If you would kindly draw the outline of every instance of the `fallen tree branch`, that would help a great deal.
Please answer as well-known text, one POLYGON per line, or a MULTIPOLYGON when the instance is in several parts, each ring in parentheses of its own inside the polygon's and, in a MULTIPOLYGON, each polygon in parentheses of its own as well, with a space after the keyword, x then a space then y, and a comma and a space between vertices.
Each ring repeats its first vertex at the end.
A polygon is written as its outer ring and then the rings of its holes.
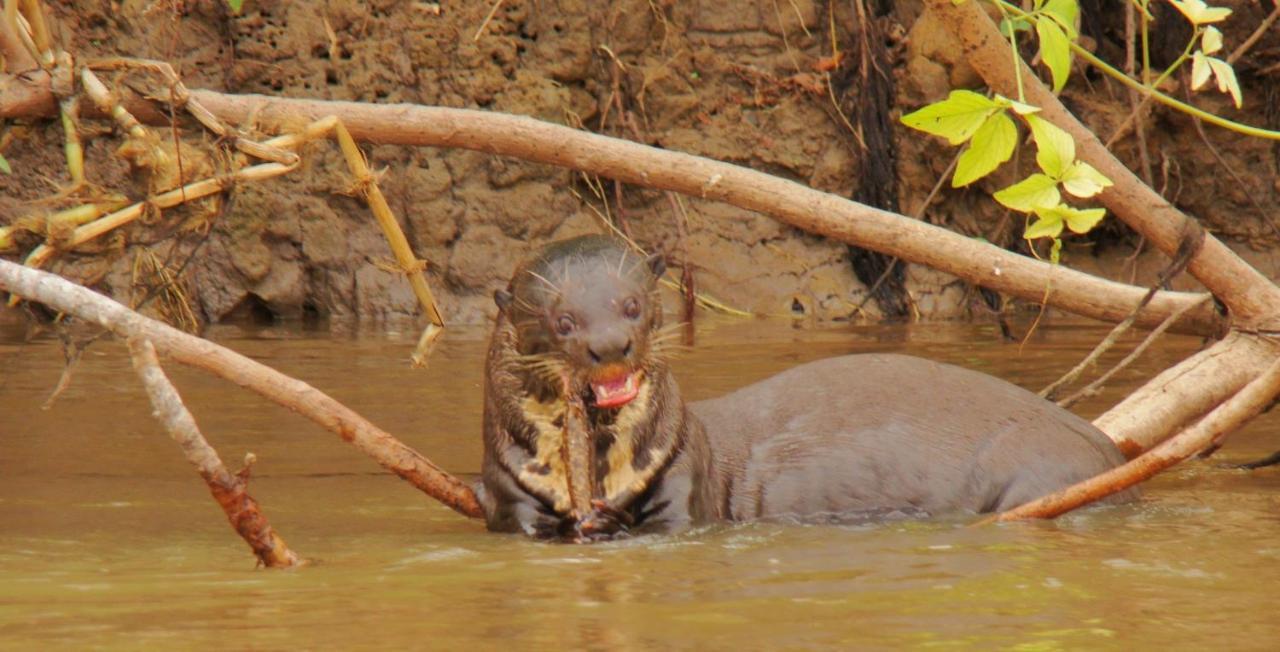
MULTIPOLYGON (((1052 284, 1051 304, 1070 312, 1114 323, 1124 318, 1141 299, 1145 290, 1024 257, 935 226, 837 197, 778 177, 739 166, 577 130, 524 117, 483 111, 412 105, 384 105, 226 94, 195 88, 190 95, 221 120, 233 123, 252 122, 267 131, 286 131, 297 123, 336 115, 357 140, 374 143, 465 148, 541 162, 599 174, 641 186, 672 190, 765 213, 800 229, 939 269, 991 289, 1039 303, 1044 297, 1044 288, 1052 284)), ((1200 301, 1194 293, 1160 292, 1138 315, 1138 325, 1154 328, 1185 304, 1200 301)), ((1187 312, 1174 331, 1213 336, 1224 333, 1224 321, 1207 305, 1187 312)), ((0 117, 39 117, 40 102, 8 98, 0 75, 0 117)), ((164 121, 163 113, 135 97, 124 102, 129 110, 145 122, 149 116, 164 121)), ((82 105, 82 115, 93 109, 82 105)))
MULTIPOLYGON (((1077 157, 1098 169, 1115 183, 1099 195, 1099 199, 1123 221, 1172 258, 1176 259, 1187 235, 1197 230, 1196 222, 1143 183, 1082 124, 1010 49, 991 19, 973 2, 957 5, 949 0, 928 0, 927 9, 935 13, 961 47, 966 58, 993 90, 1040 107, 1040 116, 1068 132, 1075 141, 1077 157), (1021 85, 1026 95, 1017 95, 1021 85)), ((1232 395, 1263 370, 1277 355, 1277 349, 1255 334, 1226 340, 1160 374, 1094 422, 1131 457, 1151 447, 1232 395)), ((1265 334, 1280 331, 1280 289, 1214 237, 1208 234, 1189 261, 1186 269, 1228 308, 1231 327, 1247 333, 1265 334)))
MULTIPOLYGON (((302 117, 336 114, 359 140, 472 149, 592 172, 627 182, 724 202, 768 214, 798 228, 936 268, 978 284, 1031 301, 1041 301, 1046 285, 1053 283, 1055 305, 1068 311, 1107 321, 1120 321, 1140 301, 1144 290, 1027 258, 941 228, 853 202, 791 181, 743 167, 576 130, 519 116, 459 109, 405 105, 378 105, 238 96, 193 89, 192 94, 213 113, 226 121, 239 122, 250 119, 268 130, 284 129, 302 117)), ((1177 309, 1173 304, 1197 300, 1190 294, 1172 293, 1157 297, 1140 315, 1138 323, 1152 328, 1177 309)), ((1190 312, 1183 326, 1202 334, 1216 333, 1221 324, 1210 308, 1190 312)))
POLYGON ((415 451, 326 394, 307 384, 211 342, 188 334, 134 312, 114 301, 53 274, 32 269, 0 259, 0 289, 49 306, 54 309, 102 326, 124 337, 148 339, 162 353, 182 363, 197 367, 253 390, 331 430, 388 469, 432 497, 464 515, 479 518, 483 513, 474 491, 467 485, 435 465, 415 451))
POLYGON ((218 455, 201 434, 194 419, 183 403, 181 398, 159 365, 154 346, 146 339, 130 339, 129 344, 134 367, 147 391, 157 418, 182 449, 187 460, 194 465, 234 529, 249 545, 261 563, 268 568, 285 568, 300 565, 301 561, 269 523, 256 502, 247 492, 247 478, 230 474, 218 455))
POLYGON ((983 520, 978 524, 1033 518, 1052 518, 1135 485, 1176 464, 1219 443, 1224 437, 1258 414, 1270 404, 1280 388, 1280 360, 1276 360, 1259 376, 1255 378, 1234 396, 1216 408, 1196 424, 1129 462, 1082 482, 1031 502, 983 520))
POLYGON ((1112 437, 1125 455, 1131 458, 1154 446, 1169 433, 1174 433, 1240 391, 1249 382, 1263 373, 1280 352, 1276 345, 1267 339, 1237 332, 1233 332, 1223 339, 1159 374, 1092 422, 1095 426, 1112 437))
MULTIPOLYGON (((949 0, 930 0, 927 4, 929 11, 935 12, 961 47, 967 60, 994 91, 1016 98, 1040 108, 1040 116, 1069 133, 1075 142, 1078 159, 1088 162, 1115 184, 1101 193, 1098 198, 1122 220, 1168 255, 1175 256, 1191 219, 1146 185, 1108 151, 1093 132, 1076 119, 1019 57, 1012 67, 1009 44, 977 2, 957 4, 949 0), (1019 77, 1026 96, 1018 98, 1019 77)), ((1280 288, 1234 253, 1215 237, 1207 236, 1202 247, 1190 260, 1187 270, 1229 308, 1233 325, 1252 330, 1280 329, 1280 288)))

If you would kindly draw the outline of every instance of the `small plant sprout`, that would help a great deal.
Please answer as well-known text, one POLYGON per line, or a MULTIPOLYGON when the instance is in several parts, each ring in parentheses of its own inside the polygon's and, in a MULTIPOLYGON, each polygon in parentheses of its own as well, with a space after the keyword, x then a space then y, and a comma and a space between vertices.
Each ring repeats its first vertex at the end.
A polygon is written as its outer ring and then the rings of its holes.
POLYGON ((1235 73, 1230 63, 1219 58, 1208 56, 1222 50, 1222 36, 1220 31, 1211 25, 1204 29, 1200 40, 1201 46, 1193 55, 1192 76, 1192 90, 1200 90, 1209 79, 1211 75, 1216 79, 1219 91, 1230 93, 1236 108, 1242 107, 1242 94, 1235 73))

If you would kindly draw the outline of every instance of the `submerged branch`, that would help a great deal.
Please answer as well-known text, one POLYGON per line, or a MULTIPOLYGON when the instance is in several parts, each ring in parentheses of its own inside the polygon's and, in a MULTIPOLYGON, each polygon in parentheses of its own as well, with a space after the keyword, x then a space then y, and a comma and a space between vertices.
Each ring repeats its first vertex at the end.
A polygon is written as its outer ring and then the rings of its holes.
POLYGON ((1154 446, 1169 434, 1174 433, 1229 398, 1266 370, 1267 366, 1280 355, 1280 350, 1270 339, 1234 332, 1159 374, 1092 422, 1095 426, 1112 437, 1125 455, 1131 458, 1154 446))
POLYGON ((1280 360, 1276 360, 1259 376, 1255 378, 1234 396, 1220 405, 1193 426, 1123 465, 1044 497, 981 521, 985 523, 1033 518, 1052 518, 1135 485, 1180 462, 1219 443, 1224 437, 1264 410, 1280 390, 1280 360))
POLYGON ((150 398, 156 417, 182 449, 187 460, 193 464, 235 530, 249 545, 261 563, 268 568, 288 568, 303 563, 271 526, 247 490, 247 480, 230 473, 200 432, 197 424, 159 364, 154 346, 146 339, 130 339, 129 344, 134 366, 150 398))
POLYGON ((432 463, 415 451, 320 390, 228 349, 143 316, 110 299, 55 275, 0 259, 0 289, 49 306, 54 309, 100 325, 124 337, 149 339, 160 352, 182 363, 197 367, 248 388, 336 433, 383 466, 432 497, 464 515, 479 518, 483 513, 474 491, 466 484, 432 463))

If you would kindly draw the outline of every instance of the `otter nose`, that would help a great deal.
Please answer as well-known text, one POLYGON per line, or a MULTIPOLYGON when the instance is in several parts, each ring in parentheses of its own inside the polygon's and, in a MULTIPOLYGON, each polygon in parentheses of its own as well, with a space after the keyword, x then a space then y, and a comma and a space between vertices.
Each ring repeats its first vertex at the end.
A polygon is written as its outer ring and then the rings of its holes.
POLYGON ((611 330, 601 334, 597 337, 591 339, 588 343, 587 349, 592 361, 597 364, 602 364, 625 361, 632 353, 632 341, 628 333, 618 330, 611 330))

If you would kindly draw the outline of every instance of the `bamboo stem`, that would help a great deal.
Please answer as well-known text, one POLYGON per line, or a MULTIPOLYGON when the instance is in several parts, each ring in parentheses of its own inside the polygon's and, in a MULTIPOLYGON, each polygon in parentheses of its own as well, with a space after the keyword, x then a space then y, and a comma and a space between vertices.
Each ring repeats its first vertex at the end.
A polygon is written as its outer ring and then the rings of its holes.
POLYGON ((356 182, 357 191, 364 197, 376 219, 402 271, 409 280, 411 287, 427 315, 431 323, 423 333, 412 356, 415 366, 425 366, 426 360, 444 328, 444 323, 424 274, 426 263, 416 257, 369 168, 362 153, 340 120, 333 119, 333 127, 335 136, 356 182))

